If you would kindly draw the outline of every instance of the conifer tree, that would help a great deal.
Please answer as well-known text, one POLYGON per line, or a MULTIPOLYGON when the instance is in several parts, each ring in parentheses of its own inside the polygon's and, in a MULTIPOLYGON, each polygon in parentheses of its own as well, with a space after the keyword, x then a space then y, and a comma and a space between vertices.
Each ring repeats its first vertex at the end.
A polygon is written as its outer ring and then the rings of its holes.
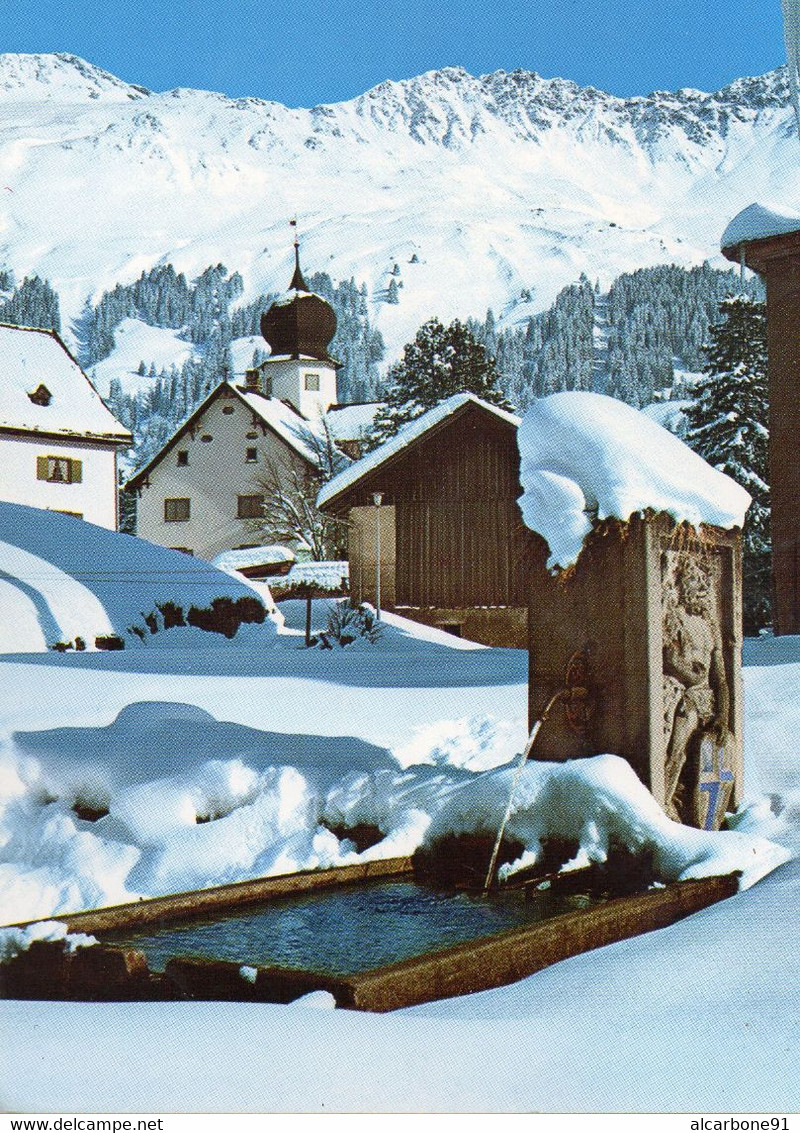
POLYGON ((707 461, 743 486, 752 497, 743 532, 744 556, 743 576, 744 632, 753 634, 771 621, 771 556, 769 522, 770 510, 768 475, 768 408, 766 322, 765 305, 741 294, 725 300, 719 305, 720 321, 710 327, 711 340, 706 349, 706 372, 695 387, 695 402, 687 411, 689 427, 686 440, 707 461))
POLYGON ((496 386, 497 373, 494 359, 476 339, 469 327, 457 319, 446 328, 437 318, 432 318, 419 329, 413 341, 404 347, 403 358, 390 369, 388 377, 390 384, 386 397, 387 405, 377 416, 369 444, 371 449, 395 434, 405 424, 452 395, 463 392, 471 392, 491 403, 507 408, 507 403, 496 386))

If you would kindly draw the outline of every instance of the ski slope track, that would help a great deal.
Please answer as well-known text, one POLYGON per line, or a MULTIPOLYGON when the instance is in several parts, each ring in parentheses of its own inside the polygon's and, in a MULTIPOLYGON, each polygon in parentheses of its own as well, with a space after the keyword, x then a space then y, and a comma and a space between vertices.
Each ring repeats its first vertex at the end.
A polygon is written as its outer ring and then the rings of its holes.
POLYGON ((49 279, 61 295, 66 333, 87 299, 166 260, 191 276, 218 260, 244 274, 246 300, 286 284, 291 264, 290 216, 298 215, 306 268, 368 282, 374 318, 393 356, 425 318, 481 315, 490 305, 512 323, 548 306, 559 289, 585 272, 606 286, 621 272, 668 261, 687 266, 718 257, 720 235, 731 217, 757 198, 793 205, 800 192, 793 119, 784 70, 739 80, 713 94, 687 89, 626 99, 524 71, 475 77, 454 66, 399 82, 385 82, 352 101, 307 109, 189 89, 158 93, 125 83, 73 55, 0 55, 0 259, 20 277, 34 272, 49 279), (399 285, 397 306, 383 302, 391 278, 399 285))

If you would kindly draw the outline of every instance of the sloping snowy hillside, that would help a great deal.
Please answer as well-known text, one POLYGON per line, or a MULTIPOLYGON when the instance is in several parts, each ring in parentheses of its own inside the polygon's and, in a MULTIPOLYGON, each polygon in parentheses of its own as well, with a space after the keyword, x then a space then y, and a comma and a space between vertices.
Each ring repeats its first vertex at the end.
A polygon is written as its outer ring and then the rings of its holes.
POLYGON ((604 282, 633 267, 672 261, 687 265, 715 256, 727 220, 756 197, 792 203, 800 187, 784 72, 738 81, 713 94, 689 90, 625 99, 523 71, 476 77, 452 67, 400 82, 386 82, 348 103, 304 109, 183 89, 158 94, 129 85, 71 55, 0 56, 0 162, 5 172, 0 203, 0 259, 20 276, 36 271, 58 288, 67 317, 77 317, 85 299, 167 258, 190 276, 219 258, 243 272, 247 298, 283 285, 290 275, 289 216, 299 216, 305 265, 340 279, 365 279, 373 296, 384 297, 393 278, 400 303, 376 302, 373 314, 392 354, 430 314, 446 319, 524 301, 525 312, 546 307, 561 287, 585 273, 604 282))
POLYGON ((198 559, 61 514, 0 501, 0 653, 32 653, 60 647, 94 650, 97 638, 106 639, 106 647, 151 644, 177 646, 208 645, 235 632, 240 620, 249 623, 244 630, 266 641, 275 636, 278 622, 266 613, 263 600, 271 607, 268 590, 257 590, 198 559), (219 616, 213 617, 215 599, 219 616))

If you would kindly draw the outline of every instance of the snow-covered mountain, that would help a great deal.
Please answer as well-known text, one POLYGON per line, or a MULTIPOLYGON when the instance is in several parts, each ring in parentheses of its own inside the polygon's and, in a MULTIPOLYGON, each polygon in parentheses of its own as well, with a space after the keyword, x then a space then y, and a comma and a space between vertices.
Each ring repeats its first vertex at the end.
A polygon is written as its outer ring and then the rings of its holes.
POLYGON ((757 198, 796 203, 800 198, 800 162, 783 71, 740 80, 713 94, 687 89, 627 99, 522 71, 476 77, 452 67, 400 82, 386 82, 350 102, 305 109, 183 88, 159 94, 124 82, 72 55, 0 55, 0 261, 21 276, 37 271, 58 289, 67 320, 77 315, 86 299, 165 260, 190 275, 219 260, 244 274, 247 298, 285 285, 292 251, 288 217, 298 216, 306 268, 367 282, 374 300, 373 315, 393 354, 425 318, 479 315, 490 305, 515 319, 546 307, 560 288, 584 272, 606 284, 621 271, 662 262, 693 264, 717 256, 721 231, 736 211, 757 198), (397 305, 380 301, 392 277, 399 286, 397 305))

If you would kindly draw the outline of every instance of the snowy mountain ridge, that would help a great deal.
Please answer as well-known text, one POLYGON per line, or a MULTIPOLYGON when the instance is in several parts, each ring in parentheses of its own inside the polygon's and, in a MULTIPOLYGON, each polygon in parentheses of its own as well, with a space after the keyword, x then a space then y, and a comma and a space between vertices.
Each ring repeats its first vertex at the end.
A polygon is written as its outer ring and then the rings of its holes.
POLYGON ((243 301, 283 286, 290 270, 291 244, 287 218, 298 215, 305 267, 342 279, 366 280, 373 298, 373 316, 392 355, 432 313, 443 319, 480 313, 490 306, 514 323, 549 305, 557 292, 584 272, 606 285, 620 272, 658 263, 696 264, 717 256, 721 231, 736 212, 757 197, 791 203, 800 197, 800 178, 784 71, 739 80, 712 94, 688 89, 623 99, 564 80, 516 70, 477 77, 452 66, 399 82, 387 81, 351 101, 295 110, 273 102, 184 89, 156 93, 124 81, 72 55, 0 55, 0 167, 0 266, 48 278, 58 291, 67 320, 77 317, 86 299, 165 261, 191 276, 218 259, 241 271, 246 283, 243 301), (390 278, 396 279, 399 303, 385 302, 390 278))
POLYGON ((291 114, 311 114, 314 127, 324 134, 324 121, 334 116, 339 108, 353 106, 357 115, 386 125, 391 116, 386 111, 396 109, 401 120, 416 130, 421 118, 430 120, 436 115, 425 115, 423 104, 430 109, 462 99, 466 105, 483 105, 489 113, 511 125, 523 122, 523 114, 534 124, 543 125, 548 122, 547 110, 569 119, 599 108, 627 119, 652 124, 653 118, 667 120, 671 114, 690 111, 707 124, 713 111, 728 111, 736 117, 767 107, 786 107, 789 99, 785 66, 761 76, 741 78, 713 93, 683 87, 675 92, 656 90, 647 95, 622 98, 590 86, 584 88, 572 81, 556 77, 548 79, 532 71, 519 69, 474 76, 461 66, 446 66, 406 80, 383 82, 352 101, 294 110, 256 97, 232 99, 216 92, 176 88, 162 94, 122 80, 73 54, 63 53, 24 54, 0 53, 0 99, 80 101, 104 98, 119 101, 200 95, 224 101, 239 109, 246 105, 279 108, 291 114))
POLYGON ((106 71, 71 54, 65 53, 20 54, 4 53, 0 55, 0 101, 16 99, 27 101, 35 101, 56 99, 61 102, 103 98, 122 101, 127 98, 140 98, 151 93, 147 88, 129 85, 106 71))

